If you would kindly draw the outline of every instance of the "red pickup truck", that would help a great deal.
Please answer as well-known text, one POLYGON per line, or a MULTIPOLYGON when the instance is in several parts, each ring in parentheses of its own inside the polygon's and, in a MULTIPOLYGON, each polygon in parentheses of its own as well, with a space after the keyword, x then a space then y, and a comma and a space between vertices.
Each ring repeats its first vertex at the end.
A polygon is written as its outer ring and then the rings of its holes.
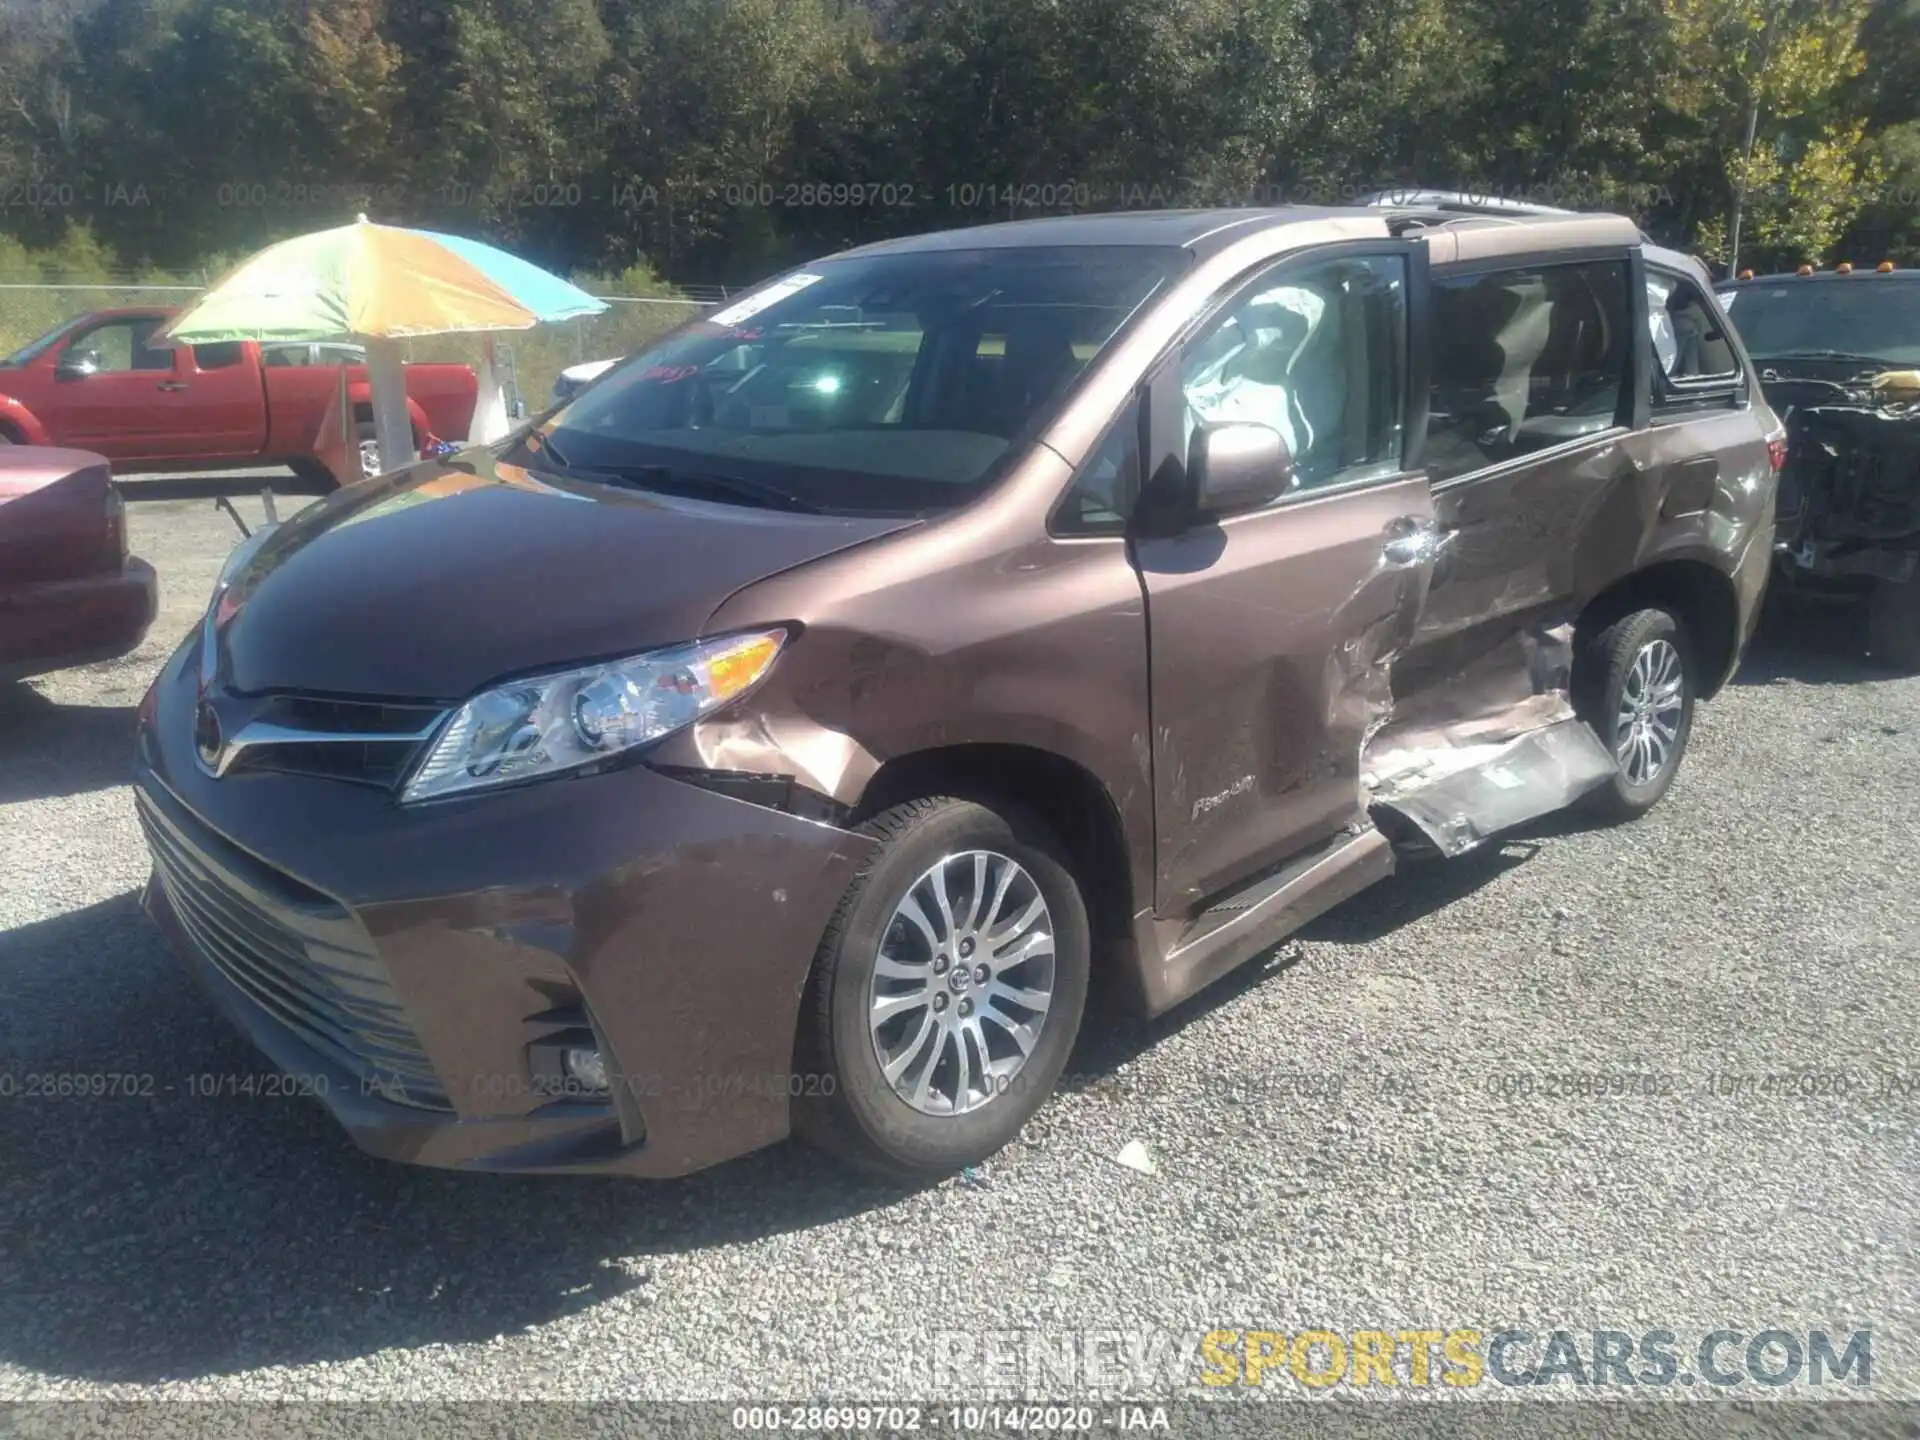
MULTIPOLYGON (((331 483, 332 476, 314 454, 316 438, 344 364, 365 453, 373 437, 368 382, 358 347, 342 343, 231 342, 173 347, 150 343, 173 313, 159 308, 95 311, 67 321, 0 362, 0 443, 78 447, 108 457, 115 470, 167 470, 284 463, 306 477, 331 483)), ((404 375, 417 450, 436 439, 465 439, 477 399, 477 373, 466 364, 408 364, 404 375)))

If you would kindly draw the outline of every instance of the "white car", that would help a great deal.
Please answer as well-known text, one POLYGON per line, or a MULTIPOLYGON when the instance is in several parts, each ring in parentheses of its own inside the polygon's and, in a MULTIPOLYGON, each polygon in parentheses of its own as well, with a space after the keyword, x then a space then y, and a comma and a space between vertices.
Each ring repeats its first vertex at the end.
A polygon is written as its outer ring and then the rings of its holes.
POLYGON ((619 362, 618 358, 581 363, 563 370, 557 378, 552 391, 551 404, 558 405, 571 399, 579 390, 619 362))

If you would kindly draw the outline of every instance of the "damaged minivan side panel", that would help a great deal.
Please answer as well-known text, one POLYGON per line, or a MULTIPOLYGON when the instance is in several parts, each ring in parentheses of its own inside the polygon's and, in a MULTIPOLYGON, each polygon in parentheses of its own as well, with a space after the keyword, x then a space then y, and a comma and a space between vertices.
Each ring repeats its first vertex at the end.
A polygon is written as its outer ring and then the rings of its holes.
POLYGON ((1386 275, 1404 261, 1409 296, 1425 285, 1424 246, 1347 217, 1267 231, 1206 258, 1088 373, 1039 446, 978 504, 753 584, 720 605, 709 633, 799 620, 807 634, 746 710, 712 715, 658 747, 665 768, 784 778, 821 821, 850 825, 895 794, 951 781, 1031 805, 1100 871, 1089 905, 1140 1009, 1157 1014, 1393 868, 1396 846, 1454 856, 1611 780, 1618 767, 1574 703, 1584 623, 1634 600, 1638 579, 1680 576, 1725 590, 1724 632, 1699 637, 1713 690, 1739 650, 1739 625, 1765 578, 1751 542, 1772 516, 1767 448, 1750 413, 1647 419, 1650 356, 1633 226, 1583 216, 1576 274, 1542 276, 1543 262, 1512 251, 1512 237, 1449 233, 1449 268, 1494 326, 1492 348, 1445 353, 1446 383, 1429 388, 1425 304, 1408 305, 1401 444, 1370 469, 1351 445, 1321 469, 1312 409, 1272 413, 1295 459, 1294 489, 1254 510, 1156 525, 1148 508, 1161 488, 1183 486, 1187 447, 1199 425, 1263 419, 1262 346, 1316 323, 1315 298, 1291 273, 1357 255, 1386 275), (1047 518, 1121 426, 1137 427, 1143 508, 1125 533, 1063 534, 1047 518))
MULTIPOLYGON (((1415 640, 1395 666, 1394 708, 1369 743, 1363 771, 1376 821, 1416 849, 1458 856, 1503 830, 1568 806, 1616 776, 1618 764, 1575 703, 1582 646, 1610 619, 1654 601, 1681 610, 1704 694, 1718 689, 1738 651, 1743 588, 1749 608, 1762 583, 1773 490, 1767 444, 1739 386, 1701 402, 1655 406, 1656 329, 1637 235, 1618 234, 1582 253, 1522 259, 1478 252, 1470 232, 1451 243, 1455 262, 1436 271, 1433 411, 1424 458, 1435 493, 1442 547, 1415 640)), ((1660 251, 1660 259, 1703 305, 1707 277, 1685 258, 1660 251)))

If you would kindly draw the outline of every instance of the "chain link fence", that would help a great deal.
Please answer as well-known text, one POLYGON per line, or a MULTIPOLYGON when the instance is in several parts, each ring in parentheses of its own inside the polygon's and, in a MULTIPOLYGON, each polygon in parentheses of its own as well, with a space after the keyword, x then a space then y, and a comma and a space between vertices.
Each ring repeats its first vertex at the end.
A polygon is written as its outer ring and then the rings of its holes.
MULTIPOLYGON (((496 335, 496 352, 510 365, 515 390, 528 410, 543 408, 561 370, 578 363, 626 356, 681 324, 725 302, 729 288, 691 286, 652 296, 600 294, 610 307, 604 314, 496 335)), ((206 279, 200 276, 143 277, 100 281, 51 282, 35 276, 0 275, 0 358, 10 354, 66 321, 96 310, 152 307, 183 308, 205 289, 206 279)), ((479 363, 484 342, 478 335, 424 337, 407 343, 406 359, 479 363)))

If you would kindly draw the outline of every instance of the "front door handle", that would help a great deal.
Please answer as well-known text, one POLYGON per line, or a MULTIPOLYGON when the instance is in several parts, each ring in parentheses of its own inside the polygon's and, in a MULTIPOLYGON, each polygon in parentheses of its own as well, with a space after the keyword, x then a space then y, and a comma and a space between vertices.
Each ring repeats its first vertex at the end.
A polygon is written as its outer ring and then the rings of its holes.
POLYGON ((165 380, 157 383, 156 389, 162 391, 181 391, 187 389, 187 382, 176 380, 165 380))
POLYGON ((1441 529, 1426 521, 1409 521, 1387 540, 1383 548, 1383 563, 1394 568, 1413 568, 1433 563, 1453 540, 1455 532, 1441 529))

